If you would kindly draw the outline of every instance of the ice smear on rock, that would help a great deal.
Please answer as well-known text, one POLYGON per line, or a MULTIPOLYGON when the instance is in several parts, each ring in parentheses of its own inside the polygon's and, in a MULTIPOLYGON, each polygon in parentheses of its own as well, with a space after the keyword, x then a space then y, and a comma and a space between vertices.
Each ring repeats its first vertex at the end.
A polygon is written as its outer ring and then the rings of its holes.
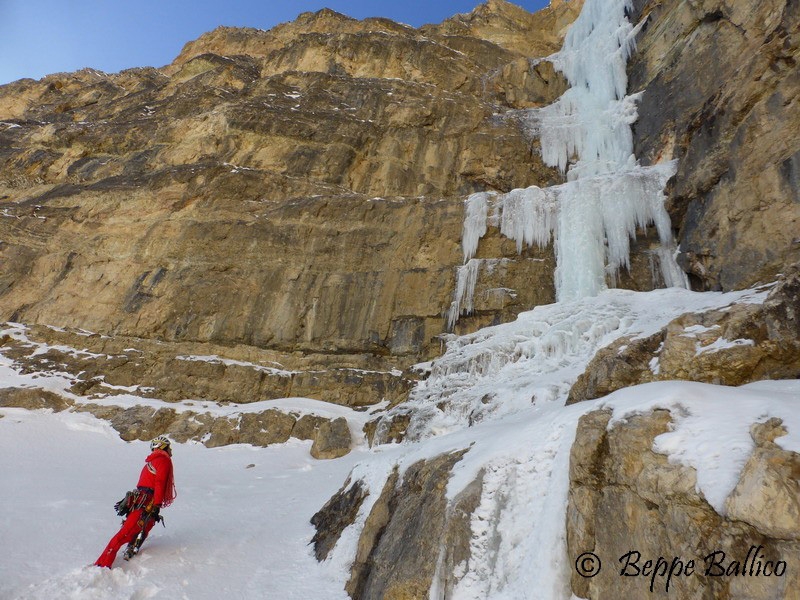
POLYGON ((449 330, 452 330, 459 316, 463 312, 467 314, 473 313, 474 305, 474 294, 479 270, 482 261, 479 259, 471 258, 466 264, 458 268, 456 276, 456 288, 453 301, 448 312, 447 323, 449 330))
POLYGON ((472 194, 465 202, 465 217, 463 226, 462 241, 462 245, 465 264, 476 255, 479 241, 485 234, 487 230, 488 205, 489 193, 480 193, 472 194))
POLYGON ((542 306, 520 314, 516 321, 482 329, 469 335, 450 337, 444 355, 433 361, 429 377, 417 384, 410 394, 409 401, 394 410, 409 413, 411 421, 406 434, 409 439, 422 439, 453 432, 485 420, 531 410, 537 405, 558 401, 563 404, 571 387, 599 349, 624 336, 648 337, 685 312, 698 312, 744 302, 763 302, 768 292, 751 290, 726 293, 697 293, 676 287, 648 292, 635 292, 624 290, 607 290, 594 297, 542 306))

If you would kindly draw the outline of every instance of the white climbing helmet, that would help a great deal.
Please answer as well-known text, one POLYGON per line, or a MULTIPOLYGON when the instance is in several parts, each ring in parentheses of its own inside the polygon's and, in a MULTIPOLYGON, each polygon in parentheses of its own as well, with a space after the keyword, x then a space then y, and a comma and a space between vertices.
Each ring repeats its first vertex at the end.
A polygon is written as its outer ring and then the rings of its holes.
POLYGON ((171 441, 165 436, 161 435, 154 438, 150 443, 150 447, 151 451, 159 449, 169 452, 171 451, 171 441))

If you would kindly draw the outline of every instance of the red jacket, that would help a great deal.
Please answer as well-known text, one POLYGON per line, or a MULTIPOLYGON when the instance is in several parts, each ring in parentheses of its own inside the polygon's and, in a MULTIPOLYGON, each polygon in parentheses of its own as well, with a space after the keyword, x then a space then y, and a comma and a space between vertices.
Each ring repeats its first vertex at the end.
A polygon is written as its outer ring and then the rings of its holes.
POLYGON ((147 457, 145 465, 141 472, 137 486, 142 487, 150 488, 154 490, 152 502, 154 506, 167 506, 171 503, 175 496, 173 479, 173 468, 171 458, 167 452, 160 449, 156 449, 147 457))

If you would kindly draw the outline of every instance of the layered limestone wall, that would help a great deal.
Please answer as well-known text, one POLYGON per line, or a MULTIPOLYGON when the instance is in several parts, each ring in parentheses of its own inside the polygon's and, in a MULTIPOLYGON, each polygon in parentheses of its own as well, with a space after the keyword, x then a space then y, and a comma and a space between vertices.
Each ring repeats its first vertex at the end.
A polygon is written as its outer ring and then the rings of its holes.
POLYGON ((50 375, 66 380, 69 393, 88 398, 129 392, 170 402, 186 400, 206 400, 224 404, 243 404, 272 399, 298 397, 315 398, 331 403, 351 407, 363 407, 375 403, 376 394, 393 405, 402 401, 415 378, 414 373, 397 370, 381 371, 382 360, 359 354, 313 355, 294 356, 244 345, 232 347, 192 343, 167 343, 123 336, 108 336, 82 331, 33 326, 23 329, 16 327, 0 333, 0 349, 4 358, 19 373, 33 375, 50 375))
POLYGON ((695 289, 732 290, 770 281, 788 265, 800 261, 800 119, 798 65, 800 58, 800 6, 792 0, 745 2, 721 0, 686 1, 676 0, 659 1, 635 0, 633 19, 646 19, 629 66, 629 91, 644 90, 634 131, 637 156, 645 162, 679 158, 678 172, 668 191, 668 206, 680 246, 679 262, 690 275, 695 289))
MULTIPOLYGON (((532 15, 504 1, 492 1, 470 14, 418 30, 383 19, 357 21, 325 9, 267 31, 220 28, 187 45, 175 62, 162 69, 135 69, 108 75, 90 70, 16 82, 0 88, 0 320, 86 330, 103 335, 175 343, 213 344, 222 357, 237 358, 243 345, 273 353, 271 359, 286 365, 305 356, 305 369, 324 371, 335 365, 389 372, 437 355, 459 263, 464 198, 471 192, 556 183, 560 176, 542 163, 536 146, 509 111, 549 103, 566 88, 549 63, 533 60, 557 50, 565 27, 578 12, 577 2, 532 15)), ((461 331, 508 319, 535 304, 552 301, 552 266, 501 241, 491 252, 499 267, 486 274, 478 291, 475 316, 458 324, 461 331)), ((343 398, 356 390, 345 381, 332 384, 326 395, 348 405, 365 401, 343 398)), ((231 380, 228 391, 211 392, 209 398, 250 396, 252 386, 237 387, 231 380)), ((369 402, 378 402, 386 395, 375 385, 369 402)))

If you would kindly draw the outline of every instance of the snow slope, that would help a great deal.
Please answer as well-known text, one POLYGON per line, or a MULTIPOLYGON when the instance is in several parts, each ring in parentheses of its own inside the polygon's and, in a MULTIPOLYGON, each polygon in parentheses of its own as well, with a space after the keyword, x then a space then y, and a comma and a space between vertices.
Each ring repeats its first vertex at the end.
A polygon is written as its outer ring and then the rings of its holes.
POLYGON ((605 406, 614 410, 614 420, 657 407, 674 408, 675 429, 656 438, 655 449, 698 470, 698 488, 718 511, 754 446, 749 436, 749 424, 775 416, 781 418, 790 433, 776 441, 787 450, 800 451, 800 411, 796 411, 800 381, 761 382, 738 388, 685 382, 654 383, 622 390, 604 399, 562 408, 551 402, 539 410, 514 414, 420 442, 357 450, 335 461, 317 461, 308 456, 309 442, 294 441, 267 449, 238 446, 208 449, 198 444, 175 445, 175 463, 179 497, 164 513, 168 527, 155 529, 139 557, 127 563, 119 559, 111 571, 90 566, 119 524, 111 506, 133 484, 147 452, 146 443, 124 443, 108 425, 86 414, 0 408, 0 484, 5 493, 0 498, 0 529, 4 546, 0 558, 0 598, 40 600, 58 598, 80 599, 209 598, 346 599, 343 589, 360 527, 377 494, 369 496, 356 523, 347 530, 328 561, 317 564, 308 545, 314 531, 308 521, 355 469, 352 476, 363 478, 372 490, 379 490, 394 463, 404 468, 421 458, 472 446, 451 477, 447 495, 454 496, 482 469, 486 470, 483 496, 473 519, 472 557, 453 598, 568 599, 569 561, 566 557, 564 523, 568 482, 568 457, 578 418, 587 411, 605 406))
POLYGON ((640 293, 624 290, 607 290, 594 297, 540 306, 519 315, 515 322, 482 329, 472 334, 450 338, 444 355, 432 362, 430 377, 411 391, 409 402, 397 407, 396 412, 409 412, 412 418, 407 434, 418 439, 466 427, 479 421, 530 409, 532 404, 551 402, 563 404, 573 384, 599 349, 624 336, 648 337, 681 314, 725 307, 734 303, 762 303, 767 296, 768 286, 764 289, 724 293, 698 293, 676 288, 640 293))
POLYGON ((266 598, 305 599, 319 597, 344 599, 344 574, 316 564, 308 544, 314 531, 308 520, 339 487, 354 463, 363 457, 359 450, 338 461, 316 461, 309 456, 310 442, 293 442, 270 448, 232 446, 210 450, 198 444, 176 445, 174 456, 178 497, 173 507, 164 510, 167 527, 155 529, 137 558, 126 564, 119 555, 114 570, 90 567, 120 524, 112 505, 134 484, 149 449, 144 442, 124 443, 110 426, 86 414, 2 409, 0 421, 0 485, 4 491, 0 504, 0 529, 4 546, 0 558, 0 598, 52 599, 57 598, 160 598, 219 599, 225 591, 233 598, 266 598))

